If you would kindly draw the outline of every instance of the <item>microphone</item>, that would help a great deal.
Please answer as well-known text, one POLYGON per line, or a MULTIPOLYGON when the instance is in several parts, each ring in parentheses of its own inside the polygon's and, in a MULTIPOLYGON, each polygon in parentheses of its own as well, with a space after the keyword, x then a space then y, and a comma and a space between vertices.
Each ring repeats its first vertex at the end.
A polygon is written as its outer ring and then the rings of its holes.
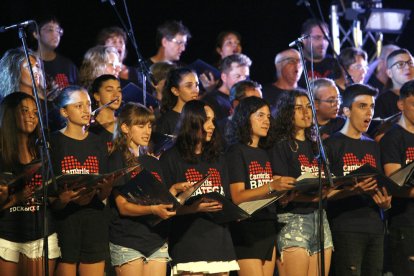
POLYGON ((298 39, 295 40, 290 43, 289 42, 289 47, 294 47, 296 44, 301 43, 302 43, 304 39, 311 37, 309 36, 311 35, 307 34, 303 36, 298 38, 298 39))
POLYGON ((31 24, 35 23, 35 21, 33 20, 29 20, 19 23, 8 26, 4 26, 0 27, 0 33, 7 31, 7 30, 16 28, 25 27, 31 24))
POLYGON ((115 99, 109 102, 108 103, 101 106, 91 112, 91 115, 94 116, 95 116, 95 114, 99 113, 99 111, 109 106, 113 103, 117 101, 119 98, 120 97, 116 97, 115 99))

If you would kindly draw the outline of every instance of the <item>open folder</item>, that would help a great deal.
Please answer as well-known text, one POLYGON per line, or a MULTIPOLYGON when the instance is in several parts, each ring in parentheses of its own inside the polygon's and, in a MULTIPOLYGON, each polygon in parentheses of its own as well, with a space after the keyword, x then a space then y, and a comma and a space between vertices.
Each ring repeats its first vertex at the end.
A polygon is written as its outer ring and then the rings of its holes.
POLYGON ((414 187, 414 162, 410 162, 410 163, 391 174, 389 177, 391 179, 400 187, 406 186, 407 187, 414 187))
POLYGON ((57 191, 52 183, 52 178, 48 182, 48 192, 50 196, 55 196, 65 190, 77 190, 82 188, 86 188, 85 192, 89 191, 97 187, 102 181, 106 180, 115 182, 120 178, 133 171, 141 170, 141 164, 135 165, 119 169, 109 173, 101 174, 66 174, 60 175, 56 177, 57 191))
MULTIPOLYGON (((196 191, 200 187, 208 180, 210 174, 207 175, 199 181, 195 183, 188 189, 180 194, 176 197, 172 195, 165 185, 156 179, 151 172, 143 168, 140 173, 133 178, 126 184, 118 188, 119 193, 126 198, 129 202, 141 205, 145 205, 172 204, 173 206, 172 210, 176 210, 186 202, 196 191)), ((152 215, 148 217, 148 223, 151 225, 155 225, 162 221, 162 219, 152 215)))
POLYGON ((219 224, 226 223, 234 221, 240 221, 251 217, 257 211, 264 208, 273 203, 285 195, 285 192, 274 192, 261 199, 244 202, 238 205, 235 204, 230 200, 224 196, 217 192, 212 192, 200 195, 199 195, 190 199, 193 201, 201 198, 205 201, 217 201, 222 204, 222 210, 217 212, 209 212, 204 214, 209 216, 212 220, 219 224))
MULTIPOLYGON (((340 189, 346 186, 350 186, 355 185, 360 182, 368 178, 376 178, 379 187, 386 187, 387 191, 391 193, 397 189, 398 185, 390 178, 385 176, 382 172, 367 163, 362 166, 346 175, 337 177, 332 177, 333 184, 333 188, 340 189)), ((301 192, 311 192, 316 191, 319 187, 319 181, 322 181, 322 185, 328 187, 330 186, 328 178, 322 178, 320 179, 310 173, 304 173, 298 180, 295 184, 294 190, 301 192)))
POLYGON ((21 190, 22 190, 26 182, 30 180, 35 173, 41 168, 42 164, 41 160, 36 160, 24 166, 22 171, 18 174, 14 174, 10 172, 4 172, 0 173, 0 185, 7 185, 9 194, 12 194, 21 190))

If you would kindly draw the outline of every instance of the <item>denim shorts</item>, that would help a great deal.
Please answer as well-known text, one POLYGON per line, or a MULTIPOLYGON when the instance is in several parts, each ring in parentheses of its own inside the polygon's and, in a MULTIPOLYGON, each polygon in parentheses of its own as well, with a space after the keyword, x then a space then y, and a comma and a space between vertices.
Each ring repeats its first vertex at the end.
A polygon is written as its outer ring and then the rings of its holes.
POLYGON ((112 266, 120 266, 138 259, 143 259, 144 262, 152 261, 167 262, 172 261, 168 253, 168 244, 166 243, 148 257, 147 257, 140 252, 136 250, 118 245, 109 243, 111 259, 112 266))
MULTIPOLYGON (((319 218, 318 209, 313 212, 308 214, 301 214, 285 213, 276 215, 278 216, 278 222, 283 226, 277 236, 277 248, 279 252, 282 252, 288 248, 293 247, 298 247, 306 249, 310 255, 320 252, 318 233, 318 216, 319 218)), ((325 249, 333 247, 332 237, 325 211, 323 211, 324 246, 325 249)))

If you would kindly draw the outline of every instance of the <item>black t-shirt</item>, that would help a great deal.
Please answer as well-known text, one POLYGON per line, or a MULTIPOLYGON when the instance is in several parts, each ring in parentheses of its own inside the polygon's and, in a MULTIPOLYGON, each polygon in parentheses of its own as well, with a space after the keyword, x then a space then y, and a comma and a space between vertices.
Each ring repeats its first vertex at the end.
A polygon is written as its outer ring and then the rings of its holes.
MULTIPOLYGON (((173 264, 190 262, 205 261, 209 262, 214 261, 230 261, 236 259, 230 234, 227 226, 217 224, 209 218, 206 214, 199 213, 179 216, 175 216, 172 221, 171 231, 169 241, 170 254, 173 260, 173 264)), ((196 163, 191 163, 185 162, 175 146, 162 155, 160 160, 167 186, 169 187, 176 183, 185 181, 192 182, 196 182, 200 180, 208 173, 210 173, 209 180, 194 193, 197 195, 212 192, 218 192, 226 196, 228 181, 227 170, 224 158, 220 158, 214 162, 209 162, 203 161, 200 156, 196 163)))
POLYGON ((78 82, 78 72, 77 68, 74 63, 67 58, 57 54, 55 59, 51 61, 43 61, 45 70, 47 77, 51 78, 60 90, 70 85, 76 85, 78 82))
POLYGON ((276 86, 272 83, 265 85, 262 90, 263 94, 263 99, 264 99, 268 102, 270 106, 272 111, 274 110, 281 95, 284 93, 288 92, 290 90, 285 90, 280 88, 276 86))
MULTIPOLYGON (((290 176, 296 178, 307 172, 311 173, 316 176, 318 176, 318 162, 315 156, 313 143, 308 140, 302 141, 296 140, 293 144, 288 142, 288 140, 282 140, 274 145, 269 151, 270 160, 272 165, 273 174, 281 176, 290 176)), ((312 212, 318 208, 318 203, 304 202, 294 202, 289 202, 287 206, 283 208, 278 208, 278 213, 284 213, 286 212, 298 214, 306 214, 312 212)))
POLYGON ((218 122, 221 120, 228 118, 231 114, 232 110, 232 106, 231 104, 229 95, 225 94, 222 92, 218 90, 214 90, 208 93, 207 93, 203 99, 203 101, 209 104, 212 108, 215 114, 215 117, 218 122))
MULTIPOLYGON (((15 242, 21 243, 36 240, 43 237, 43 214, 44 208, 41 204, 41 197, 33 195, 25 202, 11 207, 0 212, 0 238, 15 242)), ((29 187, 30 191, 34 192, 35 190, 39 190, 42 186, 42 177, 39 171, 32 176, 31 180, 21 185, 29 187)), ((50 211, 49 206, 47 206, 47 216, 46 218, 48 222, 48 235, 49 235, 55 232, 55 228, 50 211)), ((24 165, 18 165, 12 173, 15 175, 19 175, 25 167, 24 165)))
MULTIPOLYGON (((396 123, 391 130, 384 135, 380 142, 382 162, 384 165, 388 163, 394 163, 399 164, 403 167, 410 162, 414 161, 414 134, 409 132, 396 123)), ((414 198, 402 198, 393 196, 392 201, 392 208, 390 211, 390 224, 394 226, 407 226, 414 227, 414 198)))
MULTIPOLYGON (((355 195, 341 199, 328 201, 328 215, 332 232, 355 232, 383 234, 383 224, 381 220, 380 210, 370 196, 366 194, 355 195)), ((327 139, 325 144, 327 148, 328 158, 331 165, 331 173, 336 176, 341 176, 346 175, 363 165, 367 163, 381 171, 380 154, 379 145, 374 141, 363 136, 359 139, 355 139, 348 137, 340 132, 337 132, 327 139)))
POLYGON ((110 132, 105 128, 97 121, 95 121, 95 123, 90 125, 88 131, 96 135, 107 145, 108 151, 112 148, 113 142, 112 144, 113 137, 113 133, 110 132))
MULTIPOLYGON (((56 176, 63 174, 102 174, 108 172, 108 160, 107 147, 98 136, 90 132, 86 138, 81 140, 72 139, 58 131, 51 134, 50 140, 51 148, 51 155, 54 172, 56 176)), ((103 209, 104 205, 96 195, 88 205, 82 206, 72 202, 68 203, 65 208, 57 212, 59 218, 65 218, 66 216, 85 208, 99 209, 99 210, 103 209)))
MULTIPOLYGON (((339 78, 341 73, 340 67, 339 66, 336 60, 332 57, 327 55, 322 61, 317 63, 313 63, 313 70, 314 70, 313 74, 315 79, 324 78, 328 78, 333 80, 339 78)), ((309 60, 306 60, 306 66, 308 73, 308 74, 310 80, 312 78, 311 63, 309 60)), ((304 75, 303 73, 298 83, 298 85, 302 87, 306 87, 306 83, 305 80, 304 75)))
MULTIPOLYGON (((230 147, 226 153, 226 157, 229 175, 230 184, 242 182, 245 184, 245 190, 258 188, 272 181, 273 175, 270 161, 267 152, 260 148, 256 148, 241 144, 235 144, 230 147)), ((273 204, 256 212, 250 220, 276 220, 276 206, 273 204)))
POLYGON ((330 120, 327 124, 323 125, 320 125, 319 131, 322 138, 322 139, 326 139, 327 138, 333 134, 341 130, 344 125, 346 121, 346 119, 345 118, 341 116, 337 116, 336 118, 330 120))
MULTIPOLYGON (((147 216, 122 216, 117 208, 113 194, 110 195, 109 202, 112 212, 112 219, 109 225, 109 239, 111 243, 136 250, 148 257, 166 242, 168 233, 168 224, 164 221, 153 227, 148 224, 147 216)), ((146 155, 142 155, 138 159, 140 163, 158 179, 161 180, 162 173, 161 168, 158 162, 155 158, 146 155)), ((119 169, 126 166, 121 152, 117 151, 112 153, 109 159, 112 169, 119 169)), ((127 176, 122 179, 124 185, 127 185, 132 176, 127 176)))
POLYGON ((397 103, 400 97, 390 90, 387 91, 378 96, 375 102, 375 106, 374 117, 379 117, 384 119, 397 113, 401 111, 398 108, 397 103))
POLYGON ((156 125, 156 130, 158 133, 171 135, 175 133, 175 130, 179 121, 180 113, 177 112, 173 110, 170 110, 165 113, 161 114, 161 117, 157 120, 156 125))

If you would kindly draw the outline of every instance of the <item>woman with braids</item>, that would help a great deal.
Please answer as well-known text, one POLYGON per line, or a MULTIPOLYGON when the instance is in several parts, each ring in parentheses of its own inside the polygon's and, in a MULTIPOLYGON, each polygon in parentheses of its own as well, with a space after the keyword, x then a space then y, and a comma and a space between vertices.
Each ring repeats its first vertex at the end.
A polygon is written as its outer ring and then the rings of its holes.
POLYGON ((107 74, 98 77, 93 81, 89 92, 93 103, 91 108, 95 109, 102 108, 95 114, 93 121, 88 130, 101 137, 107 144, 109 150, 112 144, 112 140, 117 118, 115 113, 120 108, 122 101, 122 93, 119 79, 113 75, 107 74), (111 102, 113 102, 104 108, 103 106, 111 102))
MULTIPOLYGON (((166 265, 169 260, 167 240, 168 224, 162 222, 153 227, 148 224, 148 215, 154 215, 164 220, 176 215, 171 209, 173 204, 141 205, 129 202, 116 187, 115 187, 109 201, 114 213, 110 226, 110 250, 112 263, 118 276, 141 275, 158 275, 162 276, 166 274, 166 265)), ((111 150, 110 162, 115 169, 140 164, 162 183, 163 175, 157 159, 145 153, 152 133, 152 125, 155 119, 153 112, 142 105, 128 102, 122 109, 117 120, 114 138, 114 144, 111 150)), ((170 188, 170 192, 174 195, 189 187, 189 183, 177 183, 170 188)), ((137 173, 133 173, 122 180, 125 184, 119 188, 121 189, 129 185, 136 185, 133 180, 137 173)))
MULTIPOLYGON (((16 91, 20 91, 33 96, 33 88, 29 68, 24 51, 20 48, 15 48, 7 51, 0 60, 0 99, 16 91)), ((29 51, 29 57, 35 79, 35 82, 39 92, 43 91, 43 75, 41 69, 41 62, 34 52, 29 51)), ((40 92, 40 98, 44 98, 40 92)))
MULTIPOLYGON (((273 132, 275 143, 269 152, 274 178, 283 178, 287 176, 296 178, 307 172, 318 176, 318 164, 315 151, 316 144, 312 132, 312 113, 310 101, 306 93, 300 90, 294 90, 282 95, 276 107, 275 122, 273 132)), ((320 251, 317 232, 318 218, 318 196, 299 194, 293 200, 284 205, 279 204, 277 214, 278 222, 283 225, 277 237, 277 244, 280 257, 277 261, 278 270, 281 276, 290 275, 318 275, 318 262, 320 251)), ((324 211, 324 228, 325 274, 328 275, 333 245, 330 229, 324 211)))
MULTIPOLYGON (((220 155, 220 140, 215 129, 214 113, 211 107, 199 100, 191 100, 184 105, 180 118, 176 141, 175 145, 161 156, 161 162, 167 186, 180 182, 187 182, 194 183, 201 180, 208 174, 210 175, 207 181, 195 191, 195 196, 213 192, 229 196, 227 189, 228 182, 227 171, 224 158, 220 155)), ((222 210, 222 206, 218 201, 195 197, 188 203, 177 210, 177 216, 173 218, 169 239, 170 252, 172 259, 172 275, 228 275, 229 271, 238 269, 230 234, 226 225, 217 224, 209 215, 210 212, 218 212, 222 210)))
MULTIPOLYGON (((237 107, 227 130, 226 139, 230 147, 226 154, 230 181, 230 189, 232 200, 236 204, 263 198, 274 191, 290 190, 295 179, 286 177, 273 182, 271 165, 265 148, 268 141, 268 133, 272 123, 269 106, 265 100, 255 97, 249 97, 242 100, 237 107)), ((274 271, 276 256, 276 240, 277 226, 275 205, 273 204, 256 212, 251 219, 231 224, 232 237, 240 268, 239 275, 253 275, 272 276, 274 271)))
MULTIPOLYGON (((34 195, 34 191, 40 188, 42 184, 42 176, 36 172, 27 182, 15 187, 0 186, 0 274, 6 276, 29 275, 45 275, 43 263, 43 217, 44 207, 34 195)), ((5 97, 0 106, 0 171, 5 172, 11 172, 15 175, 19 175, 24 170, 25 166, 40 157, 34 142, 39 138, 38 113, 33 97, 23 92, 13 92, 5 97)), ((61 256, 54 227, 49 211, 47 211, 48 229, 48 241, 49 275, 53 275, 55 264, 55 259, 61 256)))
POLYGON ((167 77, 165 85, 162 92, 161 113, 161 117, 157 120, 156 127, 156 132, 164 134, 174 134, 182 109, 186 102, 197 99, 199 94, 199 84, 197 74, 189 68, 178 68, 170 71, 167 77))

